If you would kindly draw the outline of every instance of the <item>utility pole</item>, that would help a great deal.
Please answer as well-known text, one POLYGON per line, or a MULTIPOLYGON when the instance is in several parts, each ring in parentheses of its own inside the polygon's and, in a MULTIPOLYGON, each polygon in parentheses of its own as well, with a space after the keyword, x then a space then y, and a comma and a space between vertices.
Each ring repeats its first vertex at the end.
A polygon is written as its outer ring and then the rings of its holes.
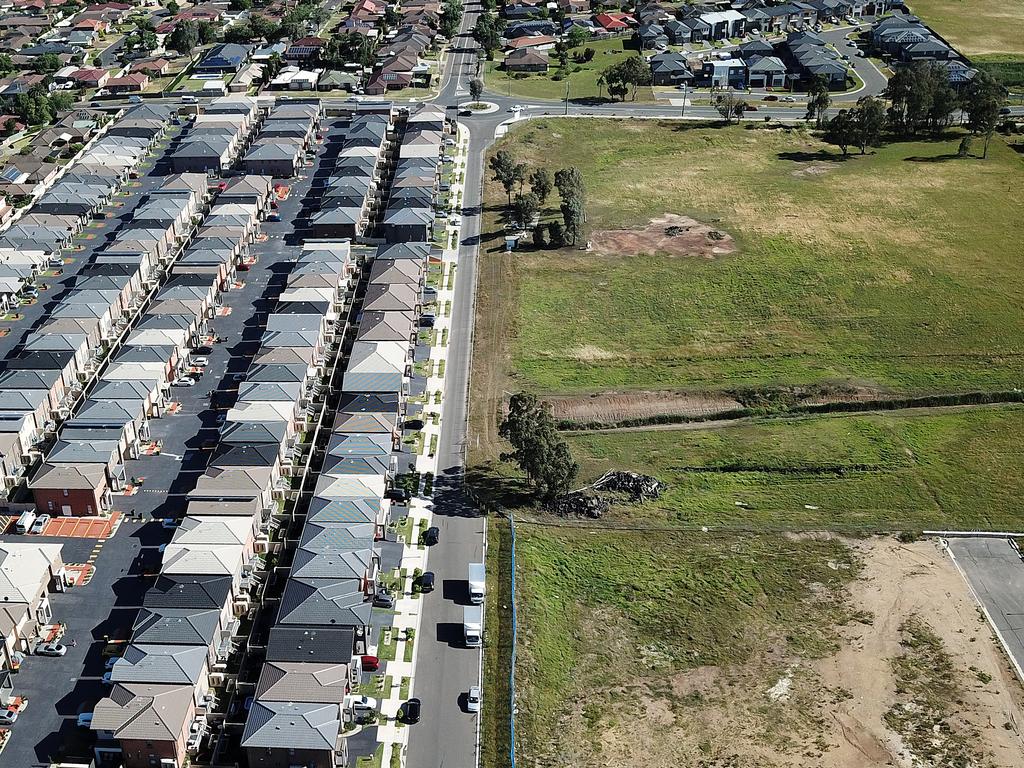
POLYGON ((568 75, 566 77, 565 108, 564 113, 567 117, 569 113, 569 103, 570 83, 570 79, 568 75))
POLYGON ((687 91, 688 85, 684 80, 683 87, 683 98, 681 112, 681 118, 685 118, 685 114, 687 98, 687 91))

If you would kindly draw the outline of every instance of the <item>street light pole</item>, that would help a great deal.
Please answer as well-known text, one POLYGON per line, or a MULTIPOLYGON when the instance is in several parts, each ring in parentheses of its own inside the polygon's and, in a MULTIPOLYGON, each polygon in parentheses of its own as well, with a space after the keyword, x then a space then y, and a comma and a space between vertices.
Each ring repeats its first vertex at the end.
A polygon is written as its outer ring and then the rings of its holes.
POLYGON ((564 115, 568 116, 569 104, 570 83, 570 79, 568 75, 566 77, 565 107, 564 115))
POLYGON ((683 87, 683 98, 681 112, 681 118, 685 118, 685 114, 687 98, 687 91, 688 85, 684 80, 683 87))

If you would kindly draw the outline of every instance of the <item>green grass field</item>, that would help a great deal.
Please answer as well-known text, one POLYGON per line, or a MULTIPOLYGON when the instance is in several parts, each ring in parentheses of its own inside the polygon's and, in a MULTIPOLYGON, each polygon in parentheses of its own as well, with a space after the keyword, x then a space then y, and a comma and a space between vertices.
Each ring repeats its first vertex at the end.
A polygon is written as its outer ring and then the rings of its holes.
POLYGON ((1024 85, 1024 54, 990 54, 988 55, 980 55, 972 57, 972 62, 976 67, 987 71, 996 79, 1008 88, 1018 89, 1024 85))
POLYGON ((913 0, 910 9, 963 54, 970 56, 977 54, 1012 53, 1024 53, 1024 5, 1018 0, 913 0))
MULTIPOLYGON (((841 384, 904 394, 1008 389, 1024 383, 1024 315, 1020 311, 1024 287, 1017 249, 1024 199, 1015 193, 1023 180, 1021 158, 997 136, 986 160, 954 158, 959 139, 897 143, 842 162, 838 152, 800 129, 757 130, 709 128, 671 123, 549 119, 526 124, 496 144, 531 166, 580 166, 587 185, 590 230, 636 227, 665 212, 695 216, 736 237, 739 252, 720 258, 691 258, 654 254, 601 256, 566 250, 517 253, 504 279, 514 286, 517 316, 508 343, 512 385, 549 393, 582 393, 612 389, 676 389, 696 391, 841 384)), ((498 250, 503 192, 490 182, 484 195, 489 208, 484 237, 498 250)))
MULTIPOLYGON (((569 100, 607 98, 608 94, 597 82, 603 70, 631 56, 639 55, 636 43, 629 38, 616 38, 589 42, 585 45, 570 50, 569 75, 569 100), (592 61, 578 64, 572 61, 572 56, 587 47, 594 49, 596 53, 592 61)), ((510 78, 500 66, 500 59, 486 63, 485 80, 488 89, 498 93, 532 99, 565 100, 567 80, 553 80, 558 68, 558 61, 553 57, 547 74, 535 73, 519 77, 514 75, 510 78)), ((651 89, 647 87, 638 89, 636 101, 650 101, 654 98, 651 89)))
POLYGON ((1024 492, 1024 464, 1017 449, 1024 426, 1024 408, 1010 406, 937 413, 911 412, 769 420, 716 429, 592 433, 570 436, 570 445, 586 479, 594 479, 609 468, 631 469, 654 475, 671 486, 661 499, 641 506, 621 505, 615 517, 644 523, 748 529, 899 530, 951 529, 1024 530, 1024 516, 1017 501, 1024 492))
POLYGON ((780 537, 701 538, 679 535, 648 536, 640 533, 580 531, 519 526, 517 546, 521 633, 517 675, 522 684, 517 706, 521 754, 540 765, 570 765, 568 756, 559 757, 559 750, 580 743, 572 722, 581 718, 597 731, 588 735, 599 740, 601 718, 614 717, 611 705, 642 694, 649 685, 661 695, 674 696, 667 678, 675 670, 739 663, 772 645, 780 657, 789 654, 816 658, 832 647, 831 626, 845 618, 836 594, 857 570, 846 547, 837 541, 795 541, 780 537))

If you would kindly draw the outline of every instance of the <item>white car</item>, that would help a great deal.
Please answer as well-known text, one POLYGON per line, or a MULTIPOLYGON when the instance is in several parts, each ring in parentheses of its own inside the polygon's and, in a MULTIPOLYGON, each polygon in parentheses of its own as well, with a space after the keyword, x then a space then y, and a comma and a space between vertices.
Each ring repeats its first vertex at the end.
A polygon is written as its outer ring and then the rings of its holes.
POLYGON ((796 101, 796 98, 792 96, 786 96, 781 98, 780 99, 781 102, 791 103, 796 101))
POLYGON ((190 377, 179 377, 171 382, 171 386, 180 387, 190 387, 196 385, 196 380, 190 377))
POLYGON ((44 514, 37 517, 30 529, 30 533, 37 534, 42 534, 47 525, 51 519, 50 515, 44 514))
POLYGON ((194 366, 203 367, 208 366, 209 361, 208 357, 204 356, 198 356, 191 358, 190 364, 194 366))
POLYGON ((477 713, 480 711, 482 698, 481 689, 479 686, 472 686, 469 690, 467 696, 467 711, 471 713, 477 713))
POLYGON ((45 656, 60 657, 64 656, 67 652, 67 646, 57 643, 44 643, 37 646, 34 651, 35 655, 45 656))
POLYGON ((93 717, 93 713, 89 712, 83 712, 78 715, 77 722, 77 726, 81 728, 90 728, 93 717))
POLYGON ((0 725, 11 725, 18 719, 18 711, 7 709, 0 709, 0 725))

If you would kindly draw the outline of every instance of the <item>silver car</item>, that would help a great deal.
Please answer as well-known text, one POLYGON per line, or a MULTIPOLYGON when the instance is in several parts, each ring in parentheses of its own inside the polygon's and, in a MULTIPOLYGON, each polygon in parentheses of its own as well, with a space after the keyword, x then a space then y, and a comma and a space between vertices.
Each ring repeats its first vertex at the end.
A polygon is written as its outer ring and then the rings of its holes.
POLYGON ((467 703, 466 707, 468 712, 473 713, 480 713, 482 698, 481 688, 478 686, 471 686, 467 695, 467 703))

